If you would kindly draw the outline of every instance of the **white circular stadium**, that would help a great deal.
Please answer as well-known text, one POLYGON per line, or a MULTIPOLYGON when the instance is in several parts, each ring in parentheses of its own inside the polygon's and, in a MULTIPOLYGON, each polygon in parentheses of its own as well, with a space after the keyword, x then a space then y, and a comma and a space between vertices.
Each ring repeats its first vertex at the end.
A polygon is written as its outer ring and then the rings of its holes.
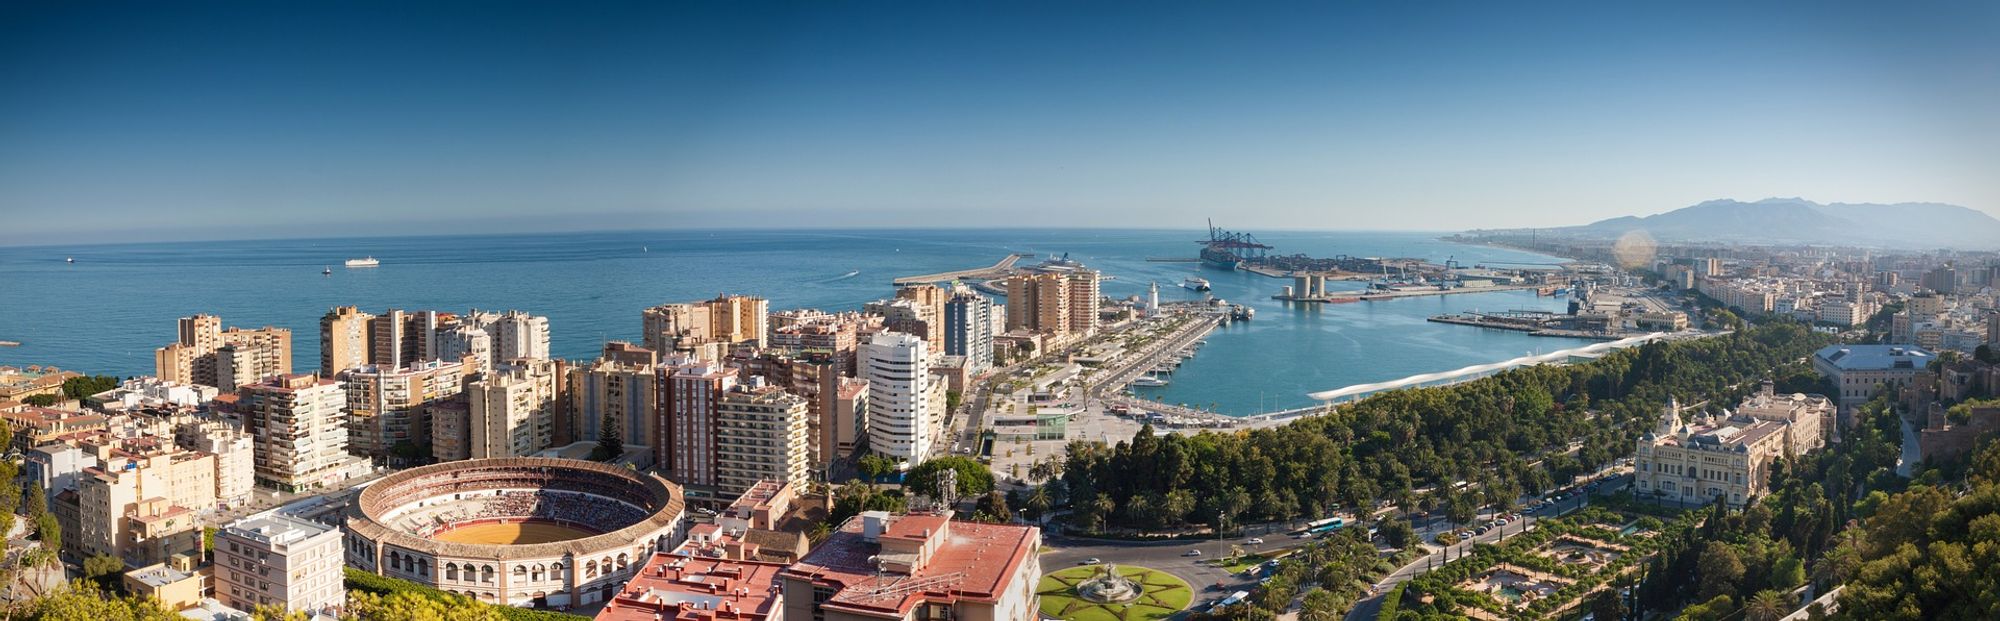
POLYGON ((684 500, 680 487, 662 478, 596 462, 549 458, 505 458, 461 461, 419 467, 392 474, 366 487, 347 511, 345 526, 347 564, 361 570, 420 583, 487 602, 517 606, 563 607, 602 602, 632 576, 655 550, 671 549, 683 534, 684 500))

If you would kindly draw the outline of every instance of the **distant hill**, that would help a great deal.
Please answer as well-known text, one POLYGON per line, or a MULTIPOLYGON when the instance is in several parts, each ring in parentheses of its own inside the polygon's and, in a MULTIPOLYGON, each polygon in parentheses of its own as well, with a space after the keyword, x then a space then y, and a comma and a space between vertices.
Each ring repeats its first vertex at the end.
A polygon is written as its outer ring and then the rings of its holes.
POLYGON ((1600 221, 1585 226, 1560 228, 1554 232, 1590 237, 1615 237, 1638 229, 1661 241, 1749 241, 1882 246, 1905 248, 1938 248, 1987 249, 2000 248, 2000 219, 1967 207, 1934 203, 1866 204, 1821 204, 1799 198, 1771 198, 1749 203, 1726 199, 1710 201, 1660 214, 1642 217, 1627 216, 1600 221))

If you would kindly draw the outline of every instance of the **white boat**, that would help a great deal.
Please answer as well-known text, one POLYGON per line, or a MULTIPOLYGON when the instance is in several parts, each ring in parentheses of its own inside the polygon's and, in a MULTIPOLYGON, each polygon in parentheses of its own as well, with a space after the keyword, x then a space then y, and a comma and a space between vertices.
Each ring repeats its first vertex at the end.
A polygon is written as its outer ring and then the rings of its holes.
POLYGON ((1185 288, 1196 291, 1211 291, 1211 283, 1204 278, 1196 277, 1187 277, 1181 285, 1185 288))
POLYGON ((345 261, 344 266, 350 268, 359 268, 376 267, 381 263, 371 256, 361 259, 349 259, 345 261))
POLYGON ((1170 383, 1164 379, 1149 375, 1145 375, 1134 379, 1131 383, 1132 386, 1143 387, 1161 387, 1166 386, 1170 383))

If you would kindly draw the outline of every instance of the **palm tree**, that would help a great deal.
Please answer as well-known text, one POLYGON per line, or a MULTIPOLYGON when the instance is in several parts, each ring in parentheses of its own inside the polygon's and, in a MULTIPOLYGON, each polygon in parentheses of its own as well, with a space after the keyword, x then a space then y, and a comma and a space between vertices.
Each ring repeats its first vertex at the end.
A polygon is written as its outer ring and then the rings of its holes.
POLYGON ((1745 613, 1745 621, 1776 621, 1786 615, 1789 611, 1789 605, 1784 595, 1774 590, 1763 590, 1754 595, 1746 606, 1745 613))

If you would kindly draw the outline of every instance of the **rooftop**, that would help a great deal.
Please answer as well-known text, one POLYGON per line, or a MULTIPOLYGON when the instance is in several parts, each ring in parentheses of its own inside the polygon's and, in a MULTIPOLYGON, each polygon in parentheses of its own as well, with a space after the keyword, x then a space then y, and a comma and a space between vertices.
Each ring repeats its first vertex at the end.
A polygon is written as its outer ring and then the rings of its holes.
POLYGON ((126 575, 141 583, 155 588, 159 588, 186 580, 193 577, 193 575, 168 566, 164 564, 158 564, 129 571, 126 575))
POLYGON ((782 599, 777 580, 784 564, 687 557, 675 553, 655 552, 643 567, 596 616, 596 621, 659 621, 665 619, 692 621, 719 620, 762 620, 778 613, 782 599))
POLYGON ((223 529, 226 534, 254 541, 279 545, 287 545, 331 531, 334 527, 282 514, 273 513, 241 519, 230 524, 223 529))
POLYGON ((1885 370, 1895 368, 1906 368, 1923 369, 1936 355, 1915 345, 1891 345, 1843 344, 1827 346, 1815 352, 1815 358, 1826 362, 1842 370, 1885 370))
POLYGON ((875 542, 864 531, 868 515, 852 517, 806 557, 785 570, 785 575, 836 587, 837 591, 823 605, 869 614, 904 614, 921 601, 997 600, 1011 578, 1035 551, 1040 535, 1035 527, 951 521, 944 515, 909 515, 890 518, 875 542), (884 552, 885 544, 894 543, 897 550, 908 550, 914 542, 927 542, 930 551, 884 552), (908 572, 883 571, 877 565, 913 561, 908 572))

